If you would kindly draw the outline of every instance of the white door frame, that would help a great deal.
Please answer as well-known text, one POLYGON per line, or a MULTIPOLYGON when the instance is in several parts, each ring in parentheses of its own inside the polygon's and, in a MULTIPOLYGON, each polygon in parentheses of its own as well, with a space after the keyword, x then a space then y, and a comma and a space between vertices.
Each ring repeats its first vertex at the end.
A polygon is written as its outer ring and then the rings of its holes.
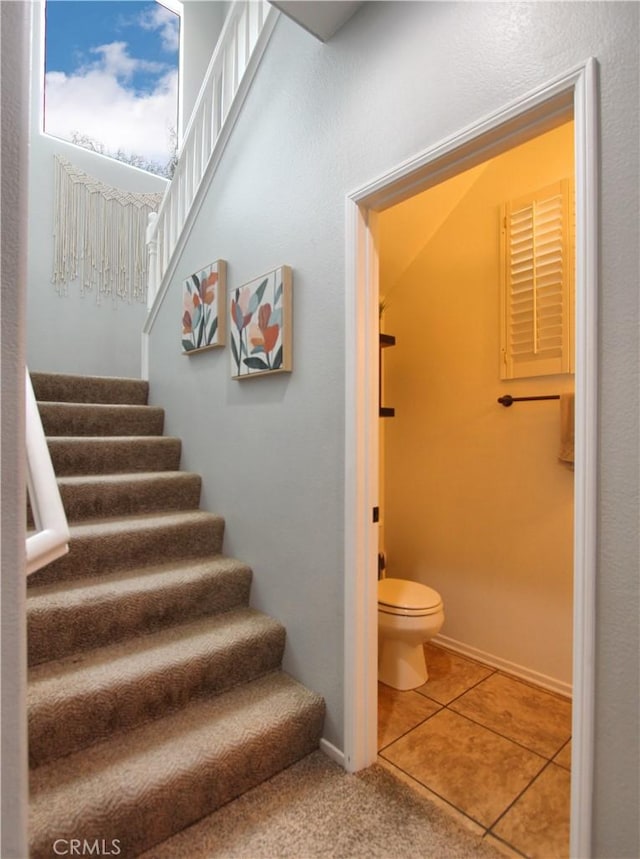
POLYGON ((345 514, 345 707, 344 766, 353 772, 376 761, 377 695, 377 533, 371 511, 378 503, 378 263, 371 223, 376 213, 536 135, 573 116, 575 131, 576 244, 576 348, 573 642, 573 724, 571 810, 571 857, 590 858, 593 763, 597 451, 597 414, 598 130, 597 62, 592 58, 463 130, 347 196, 346 205, 345 514))

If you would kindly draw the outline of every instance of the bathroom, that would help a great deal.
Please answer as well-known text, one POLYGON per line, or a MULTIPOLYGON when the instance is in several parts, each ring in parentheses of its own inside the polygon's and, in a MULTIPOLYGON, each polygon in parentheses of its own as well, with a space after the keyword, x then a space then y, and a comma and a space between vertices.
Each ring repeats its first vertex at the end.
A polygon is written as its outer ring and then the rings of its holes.
POLYGON ((380 419, 381 487, 380 551, 385 554, 387 575, 422 582, 442 595, 446 620, 437 638, 443 645, 560 693, 570 695, 572 663, 573 472, 570 464, 559 461, 561 420, 559 400, 526 401, 505 407, 497 403, 499 396, 555 396, 574 391, 571 371, 501 380, 501 205, 573 176, 573 122, 568 122, 379 214, 381 332, 395 337, 395 345, 382 350, 382 406, 394 408, 394 416, 380 419))
MULTIPOLYGON (((378 214, 377 233, 380 273, 381 376, 379 548, 386 576, 424 584, 442 600, 443 623, 424 650, 431 683, 389 683, 389 678, 408 677, 407 659, 398 659, 399 675, 386 674, 385 656, 379 663, 379 709, 379 759, 481 833, 523 856, 568 855, 571 734, 574 473, 571 458, 573 371, 573 122, 567 122, 378 214), (564 357, 512 370, 505 361, 504 262, 509 244, 505 223, 511 200, 515 212, 526 197, 564 182, 566 195, 567 323, 564 357), (506 407, 497 401, 503 396, 548 398, 520 401, 506 407)), ((384 640, 383 624, 398 622, 386 617, 379 590, 379 640, 384 640)))

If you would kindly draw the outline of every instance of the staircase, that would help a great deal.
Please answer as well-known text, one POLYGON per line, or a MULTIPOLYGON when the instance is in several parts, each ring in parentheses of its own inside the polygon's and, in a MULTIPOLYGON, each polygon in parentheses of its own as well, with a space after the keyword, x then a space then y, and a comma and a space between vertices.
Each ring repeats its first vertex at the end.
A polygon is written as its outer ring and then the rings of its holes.
POLYGON ((28 685, 31 859, 58 856, 73 838, 129 859, 152 847, 313 751, 318 745, 324 717, 324 701, 281 671, 286 631, 277 621, 248 607, 252 571, 242 562, 222 555, 224 519, 199 510, 200 476, 179 471, 181 440, 163 436, 164 411, 147 405, 148 383, 138 380, 31 373, 31 377, 71 531, 70 552, 29 577, 27 598, 29 672, 28 685))

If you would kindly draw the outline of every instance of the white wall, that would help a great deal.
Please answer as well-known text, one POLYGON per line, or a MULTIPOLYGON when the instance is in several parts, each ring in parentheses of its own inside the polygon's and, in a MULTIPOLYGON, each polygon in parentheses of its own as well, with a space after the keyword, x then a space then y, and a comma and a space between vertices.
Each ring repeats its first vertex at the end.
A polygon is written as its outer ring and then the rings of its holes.
POLYGON ((30 370, 105 375, 140 376, 140 333, 146 314, 146 304, 105 300, 98 306, 95 295, 89 293, 82 297, 77 283, 70 287, 68 297, 59 297, 51 281, 53 253, 54 203, 54 154, 59 154, 90 175, 123 190, 145 192, 164 192, 167 180, 41 133, 42 73, 37 70, 44 69, 43 48, 43 23, 40 4, 33 3, 33 70, 31 103, 31 133, 29 163, 29 243, 27 309, 27 362, 30 370))
POLYGON ((24 390, 24 362, 25 346, 24 323, 26 264, 28 117, 28 48, 29 20, 28 7, 22 3, 1 3, 0 7, 1 107, 1 168, 0 199, 2 227, 0 264, 1 374, 1 432, 0 531, 1 573, 0 577, 1 637, 0 695, 2 732, 0 801, 1 805, 0 854, 7 859, 21 859, 28 854, 27 836, 28 759, 27 746, 26 673, 25 519, 24 390))
POLYGON ((385 332, 396 335, 396 346, 384 351, 385 402, 395 407, 396 417, 385 421, 385 491, 382 497, 388 575, 420 581, 438 590, 444 599, 446 620, 442 632, 448 643, 568 694, 572 683, 573 472, 557 461, 560 444, 560 409, 557 400, 523 404, 506 409, 496 402, 501 395, 541 396, 574 390, 573 374, 500 381, 500 205, 573 175, 573 123, 568 123, 382 213, 377 219, 382 287, 388 303, 383 316, 385 332), (403 269, 390 284, 383 277, 399 268, 397 245, 406 247, 403 269), (422 234, 422 245, 416 254, 412 239, 422 234), (428 231, 434 219, 439 219, 438 228, 428 231))
POLYGON ((598 507, 597 741, 594 855, 620 858, 638 856, 638 473, 638 218, 638 6, 620 3, 377 3, 366 4, 326 46, 281 17, 155 327, 150 346, 152 398, 168 408, 168 430, 184 437, 184 465, 204 474, 204 505, 227 517, 226 551, 249 561, 255 568, 253 603, 280 618, 288 626, 286 669, 325 695, 328 706, 326 737, 340 747, 343 715, 344 301, 345 195, 594 54, 600 62, 602 114, 600 361, 600 485, 598 507), (180 355, 181 278, 217 257, 227 260, 231 288, 286 262, 294 268, 294 369, 292 375, 238 382, 230 379, 229 350, 208 352, 188 359, 180 355))

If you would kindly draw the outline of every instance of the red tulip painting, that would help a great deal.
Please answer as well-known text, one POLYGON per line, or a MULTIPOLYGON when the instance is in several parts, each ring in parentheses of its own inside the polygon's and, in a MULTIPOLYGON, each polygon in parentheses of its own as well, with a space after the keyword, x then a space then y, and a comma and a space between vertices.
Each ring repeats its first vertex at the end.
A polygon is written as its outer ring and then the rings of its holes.
POLYGON ((240 380, 256 376, 292 371, 292 339, 291 300, 292 274, 289 266, 283 266, 232 291, 230 309, 232 378, 240 380))
POLYGON ((183 354, 189 354, 225 345, 225 325, 226 319, 225 294, 226 264, 224 260, 218 260, 184 280, 183 290, 182 341, 183 354))

